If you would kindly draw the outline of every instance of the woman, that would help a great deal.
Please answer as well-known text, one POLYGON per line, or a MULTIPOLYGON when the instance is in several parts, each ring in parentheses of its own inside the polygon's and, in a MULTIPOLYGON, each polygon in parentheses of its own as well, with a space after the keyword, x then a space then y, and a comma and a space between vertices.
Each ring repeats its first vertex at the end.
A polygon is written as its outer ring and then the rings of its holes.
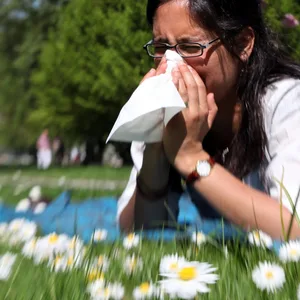
MULTIPOLYGON (((291 222, 299 196, 300 180, 299 172, 300 168, 300 68, 285 55, 264 24, 259 0, 152 0, 148 2, 147 12, 148 20, 153 29, 153 39, 145 47, 158 65, 157 70, 151 69, 144 79, 159 75, 165 71, 166 63, 162 56, 167 49, 175 50, 184 57, 184 62, 173 70, 173 81, 182 97, 187 104, 187 108, 172 119, 166 128, 162 143, 144 145, 136 143, 132 143, 132 154, 134 165, 129 182, 119 201, 118 215, 120 227, 125 230, 150 226, 163 220, 167 221, 178 212, 177 202, 180 191, 180 177, 186 179, 188 190, 201 215, 206 218, 222 217, 246 230, 259 229, 269 234, 274 238, 283 238, 289 230, 290 238, 300 237, 300 228, 295 218, 291 222), (280 186, 281 181, 292 197, 292 204, 280 186), (165 201, 170 208, 166 209, 165 201)), ((300 214, 300 203, 296 209, 300 214)))

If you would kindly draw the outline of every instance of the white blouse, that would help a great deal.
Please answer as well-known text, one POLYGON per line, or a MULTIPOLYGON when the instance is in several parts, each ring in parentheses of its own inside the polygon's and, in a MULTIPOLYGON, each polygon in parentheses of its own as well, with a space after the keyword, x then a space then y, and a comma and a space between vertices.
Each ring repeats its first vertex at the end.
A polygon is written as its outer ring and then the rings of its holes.
MULTIPOLYGON (((269 87, 263 100, 263 107, 265 130, 267 138, 267 145, 265 150, 265 154, 267 161, 267 166, 265 170, 265 188, 269 195, 276 200, 280 201, 281 188, 277 180, 280 182, 283 176, 283 184, 291 198, 292 204, 283 189, 282 192, 282 204, 292 213, 293 207, 300 192, 300 80, 292 79, 284 79, 273 84, 269 87)), ((143 158, 143 154, 145 147, 144 142, 132 142, 131 149, 131 154, 133 162, 133 167, 126 187, 118 201, 117 220, 118 221, 121 213, 127 205, 135 190, 136 186, 136 178, 142 166, 143 158)), ((300 216, 300 199, 296 207, 299 218, 300 216)))

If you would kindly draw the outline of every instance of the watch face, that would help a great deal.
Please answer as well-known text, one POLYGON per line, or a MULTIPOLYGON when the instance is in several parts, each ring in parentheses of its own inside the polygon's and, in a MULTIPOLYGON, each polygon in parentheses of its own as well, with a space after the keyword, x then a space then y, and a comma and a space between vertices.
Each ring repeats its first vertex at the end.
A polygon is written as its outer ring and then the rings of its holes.
POLYGON ((209 175, 211 171, 211 166, 208 161, 199 161, 198 160, 196 169, 198 173, 201 177, 205 177, 209 175))

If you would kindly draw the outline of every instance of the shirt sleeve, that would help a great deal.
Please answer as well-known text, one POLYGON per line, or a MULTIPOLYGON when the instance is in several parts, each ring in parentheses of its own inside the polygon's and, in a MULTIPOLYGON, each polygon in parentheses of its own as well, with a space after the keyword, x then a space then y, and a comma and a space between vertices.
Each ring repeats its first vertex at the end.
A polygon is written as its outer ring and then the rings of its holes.
POLYGON ((133 167, 131 171, 129 179, 125 188, 122 194, 118 200, 117 211, 117 223, 119 220, 120 215, 129 202, 134 193, 136 186, 136 181, 137 175, 140 171, 142 166, 143 160, 143 156, 145 147, 145 143, 143 142, 132 142, 131 147, 131 155, 133 163, 133 167))
MULTIPOLYGON (((266 183, 270 196, 279 201, 282 199, 282 203, 291 213, 299 198, 300 182, 300 81, 293 79, 286 79, 274 84, 267 93, 265 99, 265 126, 268 142, 266 152, 268 163, 265 174, 266 183), (283 184, 290 196, 291 200, 280 186, 281 179, 283 184)), ((299 217, 300 214, 300 201, 299 199, 296 209, 299 217)))

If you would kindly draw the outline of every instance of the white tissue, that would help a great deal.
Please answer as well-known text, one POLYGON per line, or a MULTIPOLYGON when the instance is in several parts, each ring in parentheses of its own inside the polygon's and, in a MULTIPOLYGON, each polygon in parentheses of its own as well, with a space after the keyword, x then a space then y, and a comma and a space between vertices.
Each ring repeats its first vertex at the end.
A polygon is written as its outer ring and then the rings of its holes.
POLYGON ((181 56, 174 51, 167 50, 165 55, 167 60, 167 69, 165 74, 149 78, 139 85, 126 104, 122 108, 116 121, 108 137, 106 142, 110 141, 121 141, 125 142, 138 141, 142 141, 148 143, 158 142, 162 140, 163 132, 164 128, 173 117, 178 113, 183 110, 186 106, 172 80, 171 72, 178 62, 182 60, 181 56))

